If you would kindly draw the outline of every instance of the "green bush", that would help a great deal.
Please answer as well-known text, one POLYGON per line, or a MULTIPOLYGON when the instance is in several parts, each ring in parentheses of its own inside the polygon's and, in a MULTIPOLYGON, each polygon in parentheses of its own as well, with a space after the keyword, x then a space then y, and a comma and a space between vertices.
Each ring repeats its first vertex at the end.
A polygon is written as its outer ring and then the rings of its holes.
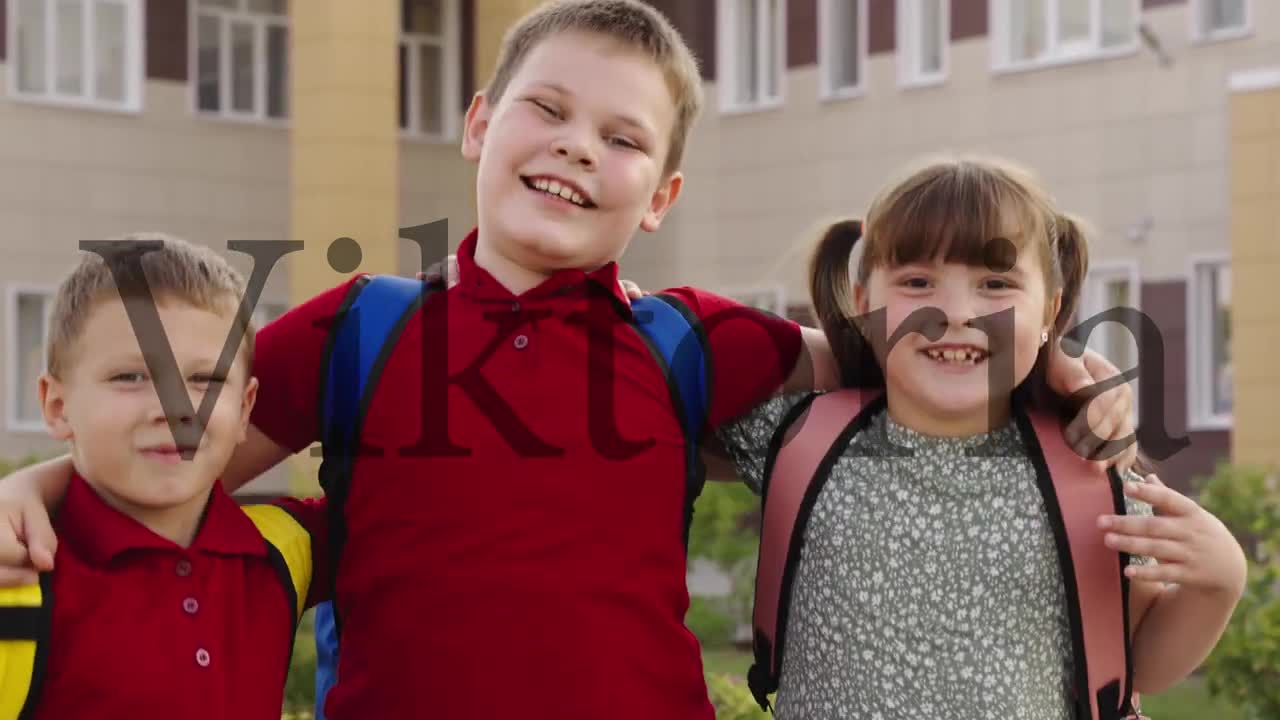
POLYGON ((15 461, 11 461, 0 458, 0 479, 23 467, 39 462, 43 458, 33 454, 15 461))
POLYGON ((300 624, 295 640, 291 665, 286 682, 284 706, 288 713, 304 713, 314 710, 316 657, 313 623, 314 611, 308 611, 300 624))
POLYGON ((1205 486, 1200 499, 1201 505, 1217 516, 1245 543, 1249 564, 1249 574, 1245 592, 1223 636, 1206 663, 1208 687, 1213 694, 1226 697, 1245 711, 1247 717, 1258 720, 1280 718, 1280 560, 1280 475, 1259 469, 1222 466, 1205 486))
POLYGON ((718 674, 708 674, 707 680, 710 699, 714 707, 717 720, 760 720, 769 716, 760 709, 744 680, 736 675, 718 674))
POLYGON ((694 596, 690 600, 690 606, 686 618, 686 624, 689 629, 698 639, 703 648, 713 648, 724 647, 732 643, 737 624, 733 617, 723 609, 723 603, 714 599, 694 596))

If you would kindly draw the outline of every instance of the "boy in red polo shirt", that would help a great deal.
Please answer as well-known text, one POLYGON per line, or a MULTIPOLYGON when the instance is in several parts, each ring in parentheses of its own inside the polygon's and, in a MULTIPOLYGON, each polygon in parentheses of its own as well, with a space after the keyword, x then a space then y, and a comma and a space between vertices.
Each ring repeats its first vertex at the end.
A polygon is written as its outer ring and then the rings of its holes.
POLYGON ((34 585, 0 592, 0 719, 69 720, 90 717, 171 720, 279 719, 296 620, 307 600, 311 569, 310 534, 278 506, 242 510, 217 482, 233 451, 244 440, 258 385, 251 373, 254 335, 236 319, 245 284, 217 253, 171 238, 134 236, 131 250, 109 255, 89 254, 60 286, 52 312, 46 373, 39 379, 39 395, 50 434, 69 445, 75 473, 53 521, 60 537, 54 570, 34 585), (176 369, 167 379, 152 353, 162 342, 139 341, 129 315, 152 306, 171 350, 176 369), (168 380, 204 411, 170 422, 156 392, 168 380), (230 331, 244 337, 226 375, 219 375, 219 360, 230 331), (217 393, 211 409, 200 407, 209 393, 217 393))
MULTIPOLYGON (((638 229, 655 232, 681 192, 683 147, 701 102, 701 81, 693 57, 669 23, 650 6, 631 0, 573 0, 542 4, 508 33, 494 77, 468 110, 462 153, 476 163, 479 224, 458 249, 459 284, 430 298, 406 322, 367 401, 360 440, 372 450, 356 458, 347 486, 335 596, 343 633, 337 681, 324 708, 330 720, 367 718, 699 720, 712 719, 697 642, 682 622, 688 606, 683 528, 686 497, 685 439, 667 381, 632 322, 615 263, 638 229)), ((260 332, 255 372, 263 384, 246 443, 236 451, 223 480, 241 484, 317 440, 329 321, 346 307, 355 278, 307 302, 260 332)), ((692 288, 670 290, 704 326, 710 362, 708 428, 742 413, 782 388, 836 385, 823 335, 692 288)), ((66 463, 51 462, 8 479, 2 513, 24 508, 35 563, 49 538, 30 498, 58 494, 66 463)))

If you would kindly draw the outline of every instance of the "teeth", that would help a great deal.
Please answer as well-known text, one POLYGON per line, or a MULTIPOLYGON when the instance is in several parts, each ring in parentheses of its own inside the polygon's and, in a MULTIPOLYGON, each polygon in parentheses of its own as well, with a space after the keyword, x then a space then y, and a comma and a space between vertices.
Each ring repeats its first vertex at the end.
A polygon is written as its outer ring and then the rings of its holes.
POLYGON ((954 363, 961 363, 970 365, 974 365, 984 359, 985 353, 979 350, 958 350, 954 349, 938 350, 931 349, 925 352, 927 355, 936 361, 954 363))
POLYGON ((554 180, 540 179, 532 181, 532 186, 536 189, 554 195, 558 196, 577 205, 585 207, 586 202, 585 198, 570 187, 554 180))

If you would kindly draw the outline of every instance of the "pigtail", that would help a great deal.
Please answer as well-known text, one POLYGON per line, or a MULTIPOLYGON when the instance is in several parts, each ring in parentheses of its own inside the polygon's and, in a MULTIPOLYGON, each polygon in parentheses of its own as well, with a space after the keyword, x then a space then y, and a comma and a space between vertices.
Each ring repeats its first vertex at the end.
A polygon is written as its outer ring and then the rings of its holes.
POLYGON ((810 293, 816 317, 827 338, 841 373, 842 385, 846 387, 876 387, 883 384, 883 377, 871 347, 856 324, 857 313, 853 298, 850 263, 854 248, 862 237, 863 225, 862 220, 850 219, 830 224, 823 233, 811 257, 809 268, 810 293))
POLYGON ((1052 217, 1049 231, 1051 247, 1055 253, 1061 279, 1062 297, 1061 307, 1056 317, 1051 331, 1054 337, 1059 338, 1063 336, 1071 323, 1080 298, 1085 277, 1088 270, 1088 247, 1082 221, 1069 214, 1057 213, 1052 217))

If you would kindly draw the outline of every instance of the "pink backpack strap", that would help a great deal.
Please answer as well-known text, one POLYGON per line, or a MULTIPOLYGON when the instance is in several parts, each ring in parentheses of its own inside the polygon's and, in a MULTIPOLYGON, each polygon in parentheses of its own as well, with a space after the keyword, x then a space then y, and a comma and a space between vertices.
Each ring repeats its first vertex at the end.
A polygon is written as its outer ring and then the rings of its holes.
POLYGON ((1060 421, 1051 415, 1032 413, 1031 419, 1053 486, 1070 553, 1070 569, 1074 579, 1066 578, 1069 605, 1074 594, 1073 623, 1076 645, 1083 643, 1083 663, 1088 685, 1089 718, 1093 720, 1115 720, 1128 710, 1130 687, 1126 590, 1119 553, 1105 546, 1102 533, 1096 525, 1099 516, 1118 512, 1115 490, 1106 471, 1099 470, 1066 445, 1060 421))
MULTIPOLYGON (((753 618, 755 662, 747 678, 754 696, 763 710, 768 708, 767 694, 776 691, 782 657, 779 639, 785 618, 788 572, 797 561, 801 539, 796 533, 806 496, 833 447, 866 406, 881 392, 848 389, 818 395, 812 401, 795 434, 782 444, 773 461, 764 489, 762 526, 753 618)), ((785 426, 779 432, 789 432, 785 426)))

